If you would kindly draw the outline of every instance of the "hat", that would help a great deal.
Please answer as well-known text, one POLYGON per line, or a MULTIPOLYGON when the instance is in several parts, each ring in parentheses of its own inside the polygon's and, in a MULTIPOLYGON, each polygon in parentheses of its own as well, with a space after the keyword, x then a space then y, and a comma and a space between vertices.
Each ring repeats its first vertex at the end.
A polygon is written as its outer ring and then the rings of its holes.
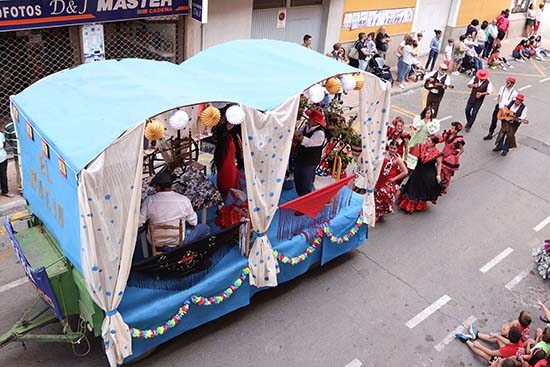
POLYGON ((488 70, 484 69, 481 69, 477 71, 476 76, 478 79, 482 79, 483 80, 488 78, 489 74, 488 70))
POLYGON ((439 63, 439 68, 441 68, 443 70, 447 70, 448 68, 448 67, 445 63, 441 63, 440 65, 439 63))
POLYGON ((512 82, 512 83, 516 83, 517 79, 516 81, 516 78, 512 77, 509 77, 505 80, 512 82))
POLYGON ((151 181, 150 185, 152 186, 161 185, 168 185, 172 183, 171 175, 170 172, 165 171, 161 171, 163 172, 158 173, 151 181))
POLYGON ((517 94, 516 99, 522 100, 522 102, 525 98, 526 97, 522 94, 517 94))
POLYGON ((324 119, 323 113, 320 111, 318 110, 314 110, 308 113, 306 111, 306 116, 311 120, 319 124, 319 125, 326 126, 326 122, 324 119))

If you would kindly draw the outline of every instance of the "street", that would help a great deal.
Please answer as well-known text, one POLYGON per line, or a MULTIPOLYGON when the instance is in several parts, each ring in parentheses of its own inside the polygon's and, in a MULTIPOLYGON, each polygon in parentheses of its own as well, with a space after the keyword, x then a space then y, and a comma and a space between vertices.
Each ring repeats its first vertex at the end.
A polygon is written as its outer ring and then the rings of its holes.
MULTIPOLYGON (((532 250, 550 237, 550 189, 550 131, 546 114, 550 84, 550 61, 530 61, 524 64, 511 61, 515 68, 507 71, 489 70, 495 92, 486 98, 470 133, 462 132, 466 142, 460 169, 454 177, 448 193, 424 212, 408 215, 399 210, 369 231, 368 240, 363 246, 290 282, 256 295, 250 305, 163 344, 150 356, 135 366, 313 366, 347 367, 448 366, 486 366, 465 345, 454 339, 454 332, 473 320, 479 329, 487 332, 498 331, 503 323, 515 319, 521 310, 528 310, 533 317, 531 335, 536 327, 544 327, 538 317, 542 314, 534 302, 538 298, 550 304, 549 287, 535 271, 532 250), (520 127, 517 136, 518 146, 505 157, 491 151, 493 143, 482 139, 487 133, 498 90, 508 75, 517 78, 516 88, 525 94, 530 123, 520 127)), ((91 349, 86 357, 76 357, 69 344, 10 344, 0 351, 0 366, 108 366, 100 338, 90 339, 91 349)), ((36 297, 34 290, 28 283, 14 285, 24 274, 4 235, 0 244, 0 307, 2 311, 0 330, 6 332, 36 297)), ((455 88, 446 92, 438 114, 444 130, 453 121, 465 122, 464 109, 469 93, 467 75, 450 76, 455 88)), ((421 111, 426 91, 421 87, 392 96, 391 117, 402 116, 409 125, 413 116, 421 111)), ((77 353, 86 352, 85 340, 75 348, 77 353)), ((60 332, 59 326, 49 326, 46 330, 60 332)))

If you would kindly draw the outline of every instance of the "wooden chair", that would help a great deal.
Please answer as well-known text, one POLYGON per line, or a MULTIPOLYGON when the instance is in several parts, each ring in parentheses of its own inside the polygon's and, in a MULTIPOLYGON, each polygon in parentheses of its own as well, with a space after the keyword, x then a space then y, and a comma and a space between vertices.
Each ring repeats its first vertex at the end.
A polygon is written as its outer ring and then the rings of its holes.
POLYGON ((191 130, 187 138, 179 138, 175 137, 170 140, 171 147, 172 169, 178 167, 182 167, 190 165, 200 171, 203 171, 206 175, 206 167, 202 164, 198 163, 199 153, 199 147, 197 141, 194 140, 191 135, 191 130))
POLYGON ((183 241, 183 219, 179 218, 179 225, 173 225, 159 224, 155 225, 149 222, 149 233, 152 251, 152 255, 155 256, 172 248, 182 247, 183 241), (178 231, 177 234, 157 234, 157 230, 167 230, 178 231), (163 239, 176 239, 178 244, 167 244, 164 242, 158 242, 163 239))

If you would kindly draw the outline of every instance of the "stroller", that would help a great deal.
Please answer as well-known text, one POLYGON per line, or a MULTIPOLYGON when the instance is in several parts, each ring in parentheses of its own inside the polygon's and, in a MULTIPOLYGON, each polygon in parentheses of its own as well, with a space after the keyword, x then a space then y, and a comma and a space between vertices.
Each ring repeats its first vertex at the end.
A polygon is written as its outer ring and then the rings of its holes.
POLYGON ((458 68, 458 72, 462 73, 466 72, 467 75, 470 76, 474 75, 476 71, 476 67, 475 62, 471 56, 465 55, 463 59, 462 58, 462 62, 458 68))
POLYGON ((368 67, 367 71, 369 71, 383 80, 387 81, 393 84, 393 78, 390 69, 390 67, 385 64, 385 61, 380 55, 376 54, 371 57, 368 63, 368 67))
POLYGON ((415 64, 413 63, 409 72, 408 78, 413 81, 418 82, 419 80, 423 80, 426 74, 427 74, 427 70, 423 68, 420 64, 415 64))

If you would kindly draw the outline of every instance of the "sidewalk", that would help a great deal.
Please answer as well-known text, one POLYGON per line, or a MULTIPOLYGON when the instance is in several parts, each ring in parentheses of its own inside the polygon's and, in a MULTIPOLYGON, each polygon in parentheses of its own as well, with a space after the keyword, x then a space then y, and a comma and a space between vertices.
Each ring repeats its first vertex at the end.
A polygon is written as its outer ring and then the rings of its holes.
POLYGON ((17 196, 10 198, 4 196, 0 196, 0 214, 2 217, 8 214, 23 210, 25 209, 27 204, 25 199, 20 195, 17 189, 15 164, 14 165, 13 159, 10 158, 8 162, 8 185, 10 192, 14 193, 17 196))

